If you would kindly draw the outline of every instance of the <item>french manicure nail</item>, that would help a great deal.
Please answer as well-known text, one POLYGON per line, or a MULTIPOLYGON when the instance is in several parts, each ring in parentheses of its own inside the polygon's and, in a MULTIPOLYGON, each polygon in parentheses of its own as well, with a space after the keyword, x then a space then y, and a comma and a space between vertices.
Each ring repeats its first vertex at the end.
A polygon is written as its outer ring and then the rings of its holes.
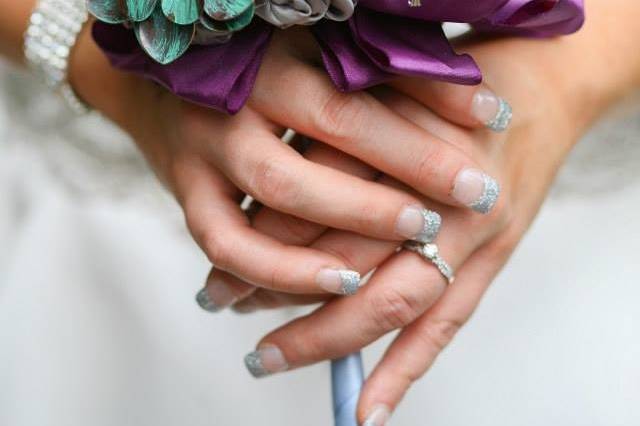
POLYGON ((489 213, 496 203, 500 193, 500 187, 496 180, 491 177, 480 170, 467 168, 457 174, 452 192, 452 196, 459 202, 480 213, 485 214, 489 213))
POLYGON ((209 295, 207 288, 205 287, 198 292, 196 296, 196 300, 199 306, 204 310, 210 312, 218 312, 222 309, 215 304, 209 295))
POLYGON ((509 125, 513 115, 512 109, 509 103, 505 100, 497 96, 487 88, 480 88, 473 97, 471 112, 476 119, 485 124, 486 127, 494 131, 499 132, 506 130, 509 125))
POLYGON ((280 349, 273 345, 266 345, 250 353, 245 356, 244 360, 247 370, 256 378, 261 378, 276 373, 288 370, 288 365, 280 349))
POLYGON ((357 292, 361 281, 361 277, 359 273, 355 271, 339 269, 332 269, 324 268, 316 275, 316 281, 319 286, 328 292, 345 295, 352 295, 357 292))
POLYGON ((389 408, 385 405, 380 404, 374 407, 369 415, 363 424, 363 426, 384 426, 390 418, 391 413, 389 408))
POLYGON ((211 312, 220 312, 237 301, 236 296, 231 291, 225 282, 214 279, 210 279, 207 284, 196 296, 196 300, 202 309, 211 312))
POLYGON ((409 206, 404 208, 398 217, 396 225, 396 230, 398 234, 408 239, 424 243, 429 243, 434 241, 439 232, 442 221, 440 215, 433 211, 417 206, 409 206))

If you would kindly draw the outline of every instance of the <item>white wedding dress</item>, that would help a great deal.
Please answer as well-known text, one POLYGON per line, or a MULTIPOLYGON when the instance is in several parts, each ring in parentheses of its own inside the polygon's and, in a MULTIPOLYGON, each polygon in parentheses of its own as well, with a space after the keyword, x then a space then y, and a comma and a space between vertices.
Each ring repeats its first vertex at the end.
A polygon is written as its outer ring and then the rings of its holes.
MULTIPOLYGON (((193 301, 210 265, 188 237, 178 208, 159 187, 123 134, 96 118, 74 119, 30 78, 3 68, 0 72, 0 426, 68 426, 181 425, 194 426, 279 425, 327 426, 331 424, 328 364, 324 364, 257 381, 248 376, 241 360, 262 334, 294 314, 291 310, 245 316, 205 314, 193 301)), ((391 425, 417 426, 578 425, 627 426, 640 424, 640 284, 640 172, 640 102, 624 109, 578 146, 533 228, 488 293, 474 318, 410 393, 394 415, 391 425)), ((384 349, 385 340, 364 351, 369 369, 384 349)))

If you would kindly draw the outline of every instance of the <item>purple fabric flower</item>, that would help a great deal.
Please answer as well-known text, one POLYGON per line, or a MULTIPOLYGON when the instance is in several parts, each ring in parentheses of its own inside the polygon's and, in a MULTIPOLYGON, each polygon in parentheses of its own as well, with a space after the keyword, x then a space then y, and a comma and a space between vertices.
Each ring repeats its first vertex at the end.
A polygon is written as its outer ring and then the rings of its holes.
MULTIPOLYGON (((472 24, 477 30, 535 37, 548 37, 578 31, 584 20, 583 0, 422 0, 423 6, 411 8, 405 0, 360 0, 353 16, 346 22, 322 20, 311 28, 321 48, 324 65, 335 86, 342 91, 360 90, 387 81, 395 75, 411 75, 463 84, 478 84, 481 80, 481 73, 472 58, 467 55, 456 55, 441 29, 441 22, 464 22, 472 24)), ((161 84, 179 96, 193 102, 232 114, 238 111, 249 97, 263 56, 266 51, 273 27, 257 19, 249 27, 236 34, 228 43, 212 46, 194 46, 179 59, 168 65, 160 65, 147 56, 138 45, 132 32, 122 27, 98 22, 93 27, 94 38, 106 53, 113 65, 124 70, 140 74, 161 84)))

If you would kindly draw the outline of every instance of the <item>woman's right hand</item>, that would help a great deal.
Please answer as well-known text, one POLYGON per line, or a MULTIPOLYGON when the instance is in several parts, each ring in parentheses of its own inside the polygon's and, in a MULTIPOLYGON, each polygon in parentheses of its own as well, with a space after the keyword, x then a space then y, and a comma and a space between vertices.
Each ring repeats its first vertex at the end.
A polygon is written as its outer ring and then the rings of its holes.
POLYGON ((233 117, 184 102, 150 82, 113 70, 85 31, 72 58, 71 81, 81 96, 119 124, 131 134, 158 176, 174 194, 184 210, 188 225, 194 237, 216 267, 261 287, 292 293, 347 293, 354 290, 354 281, 360 278, 337 257, 314 249, 285 244, 254 229, 238 205, 244 194, 249 194, 263 204, 283 213, 326 226, 391 241, 428 239, 430 221, 419 199, 402 191, 374 182, 374 168, 394 177, 428 197, 446 204, 474 206, 483 189, 465 180, 463 171, 480 170, 468 153, 438 138, 391 110, 367 93, 342 94, 336 91, 327 76, 311 65, 315 54, 301 29, 298 37, 275 36, 265 59, 249 104, 233 117), (314 158, 305 158, 278 138, 286 128, 292 128, 326 143, 364 162, 360 175, 345 173, 314 158))

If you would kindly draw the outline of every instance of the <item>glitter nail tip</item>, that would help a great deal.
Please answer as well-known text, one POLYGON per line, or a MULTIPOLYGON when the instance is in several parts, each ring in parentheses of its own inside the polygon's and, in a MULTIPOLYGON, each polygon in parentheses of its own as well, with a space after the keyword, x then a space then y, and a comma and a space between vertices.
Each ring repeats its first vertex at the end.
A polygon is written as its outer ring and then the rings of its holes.
POLYGON ((270 374, 263 366, 259 351, 255 351, 246 355, 244 359, 245 365, 248 370, 253 377, 258 378, 264 377, 270 374))
POLYGON ((500 193, 500 187, 496 180, 486 174, 483 174, 484 185, 484 189, 482 195, 473 203, 469 206, 475 211, 484 214, 488 214, 492 210, 496 203, 499 197, 500 193))
POLYGON ((361 277, 359 273, 355 271, 345 270, 340 271, 341 288, 343 295, 351 295, 355 294, 358 290, 361 282, 361 277))
POLYGON ((424 243, 430 243, 434 241, 439 233, 441 228, 442 220, 441 216, 436 212, 426 209, 422 209, 421 212, 423 216, 424 222, 423 229, 420 234, 418 234, 414 240, 424 243))
POLYGON ((210 312, 218 312, 222 309, 215 304, 211 298, 207 289, 204 288, 198 292, 196 296, 196 300, 199 306, 204 310, 210 312))
POLYGON ((498 110, 495 117, 491 120, 485 123, 486 127, 496 132, 501 132, 505 131, 508 127, 512 119, 513 115, 512 107, 510 105, 505 99, 499 98, 499 105, 498 110))
POLYGON ((244 361, 247 369, 256 379, 287 370, 288 366, 287 362, 282 352, 275 346, 265 346, 246 355, 244 361))

